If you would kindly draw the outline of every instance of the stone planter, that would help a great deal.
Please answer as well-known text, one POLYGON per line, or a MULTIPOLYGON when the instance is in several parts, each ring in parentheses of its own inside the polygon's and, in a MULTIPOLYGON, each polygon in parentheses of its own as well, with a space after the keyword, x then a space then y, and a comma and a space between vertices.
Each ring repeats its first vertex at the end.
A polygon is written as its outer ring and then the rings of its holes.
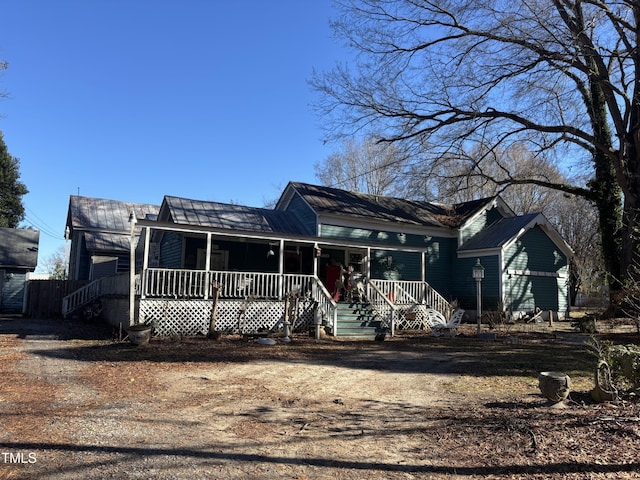
POLYGON ((540 390, 545 397, 553 404, 555 404, 563 401, 568 397, 571 386, 571 380, 569 376, 560 372, 541 372, 538 377, 540 390))
POLYGON ((134 345, 141 345, 148 344, 150 340, 151 336, 151 325, 138 324, 130 326, 127 331, 129 338, 130 342, 134 345))

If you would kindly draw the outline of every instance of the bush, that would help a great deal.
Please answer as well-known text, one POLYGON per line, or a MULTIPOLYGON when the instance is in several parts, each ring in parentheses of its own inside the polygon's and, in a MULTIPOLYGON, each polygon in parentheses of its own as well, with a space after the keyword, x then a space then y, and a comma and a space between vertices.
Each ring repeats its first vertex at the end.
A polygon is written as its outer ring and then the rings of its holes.
POLYGON ((582 317, 573 319, 571 322, 571 327, 577 330, 582 333, 597 333, 597 326, 596 328, 597 316, 594 314, 588 314, 582 317))

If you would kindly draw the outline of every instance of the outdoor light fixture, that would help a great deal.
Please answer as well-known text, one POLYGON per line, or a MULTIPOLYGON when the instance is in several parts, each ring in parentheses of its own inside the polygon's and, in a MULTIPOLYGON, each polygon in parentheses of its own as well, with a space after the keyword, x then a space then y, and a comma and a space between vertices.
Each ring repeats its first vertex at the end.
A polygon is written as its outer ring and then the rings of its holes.
POLYGON ((473 277, 476 281, 477 289, 477 331, 478 335, 480 335, 481 329, 481 317, 482 303, 481 284, 484 277, 485 268, 481 265, 479 257, 476 264, 472 268, 472 273, 473 277))
POLYGON ((266 256, 269 258, 275 256, 274 246, 278 244, 270 242, 269 245, 270 248, 269 249, 266 256))

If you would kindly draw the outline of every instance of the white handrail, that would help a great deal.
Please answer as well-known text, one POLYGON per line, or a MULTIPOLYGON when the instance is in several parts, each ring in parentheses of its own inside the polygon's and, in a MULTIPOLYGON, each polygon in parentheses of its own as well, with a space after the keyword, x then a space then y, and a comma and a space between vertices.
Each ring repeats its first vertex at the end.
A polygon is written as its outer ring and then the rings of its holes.
POLYGON ((367 294, 369 301, 378 314, 380 314, 390 327, 391 336, 394 336, 395 332, 395 326, 397 315, 397 307, 391 300, 373 281, 369 280, 367 282, 368 287, 367 294))
MULTIPOLYGON (((88 304, 103 295, 128 295, 129 291, 129 273, 103 277, 99 278, 76 290, 62 299, 62 312, 64 318, 75 310, 88 304)), ((139 293, 139 275, 136 275, 136 293, 139 293)))
POLYGON ((320 315, 322 315, 332 324, 332 334, 337 337, 337 330, 338 326, 337 321, 337 304, 333 299, 331 295, 322 282, 318 277, 314 277, 315 279, 314 287, 312 291, 313 299, 318 303, 317 307, 320 315))
POLYGON ((382 280, 374 279, 370 282, 376 285, 382 291, 393 298, 393 302, 398 305, 408 305, 425 304, 440 312, 447 318, 451 316, 453 308, 449 301, 441 295, 426 282, 416 281, 382 280))

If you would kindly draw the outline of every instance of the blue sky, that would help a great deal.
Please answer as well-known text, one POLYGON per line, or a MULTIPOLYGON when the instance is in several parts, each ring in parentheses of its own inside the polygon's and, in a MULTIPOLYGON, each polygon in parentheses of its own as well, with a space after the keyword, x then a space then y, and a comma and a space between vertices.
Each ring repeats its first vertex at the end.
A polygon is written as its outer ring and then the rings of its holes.
POLYGON ((308 84, 313 69, 326 70, 346 58, 347 51, 332 37, 328 22, 334 14, 330 0, 6 0, 1 3, 0 60, 8 62, 8 69, 0 74, 0 89, 10 96, 0 101, 0 126, 9 152, 21 161, 21 178, 31 192, 24 197, 27 217, 25 224, 41 230, 39 266, 62 245, 69 195, 77 195, 160 204, 164 194, 257 206, 276 198, 289 180, 316 182, 313 164, 328 157, 337 147, 324 143, 320 120, 310 107, 315 97, 308 84))

